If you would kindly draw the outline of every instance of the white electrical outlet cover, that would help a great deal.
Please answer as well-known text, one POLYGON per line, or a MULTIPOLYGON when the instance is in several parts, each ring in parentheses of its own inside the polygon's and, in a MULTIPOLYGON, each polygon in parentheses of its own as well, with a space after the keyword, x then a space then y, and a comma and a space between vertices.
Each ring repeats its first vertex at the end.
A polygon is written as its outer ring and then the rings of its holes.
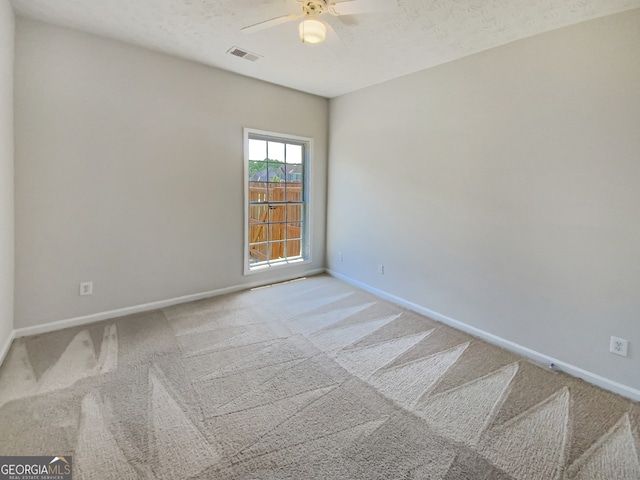
POLYGON ((80 287, 79 294, 82 296, 88 295, 92 295, 93 293, 93 283, 91 282, 82 282, 81 284, 80 282, 80 287))
POLYGON ((614 354, 626 357, 628 349, 628 340, 617 337, 612 336, 610 342, 610 352, 614 354))

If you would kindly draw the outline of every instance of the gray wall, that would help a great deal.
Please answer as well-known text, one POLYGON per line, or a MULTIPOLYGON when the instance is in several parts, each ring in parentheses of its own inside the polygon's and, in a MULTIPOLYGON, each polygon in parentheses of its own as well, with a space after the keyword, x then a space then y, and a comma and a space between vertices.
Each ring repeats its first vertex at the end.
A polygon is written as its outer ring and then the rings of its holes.
POLYGON ((331 100, 330 109, 328 264, 336 272, 482 330, 636 389, 640 387, 640 44, 640 9, 527 39, 331 100), (611 334, 630 340, 630 358, 616 357, 607 351, 611 334), (385 264, 385 275, 376 274, 376 264, 385 264))
POLYGON ((208 291, 293 276, 324 266, 328 100, 127 45, 18 17, 16 39, 16 291, 15 328, 19 328, 208 291), (312 181, 313 263, 287 270, 243 277, 243 126, 315 138, 314 176, 312 181), (94 281, 94 296, 79 297, 78 290, 80 281, 94 281))
POLYGON ((14 282, 14 155, 13 132, 13 84, 14 62, 14 29, 15 25, 13 10, 8 0, 0 0, 0 357, 13 328, 14 282))

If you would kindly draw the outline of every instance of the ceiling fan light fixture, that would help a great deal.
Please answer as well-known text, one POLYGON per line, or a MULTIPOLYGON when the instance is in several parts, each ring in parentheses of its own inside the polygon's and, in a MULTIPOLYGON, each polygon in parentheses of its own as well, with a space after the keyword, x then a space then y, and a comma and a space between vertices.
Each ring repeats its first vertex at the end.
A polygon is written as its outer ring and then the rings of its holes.
POLYGON ((315 44, 323 42, 326 37, 326 25, 319 20, 312 18, 307 18, 299 24, 299 29, 300 37, 303 43, 310 43, 315 44))

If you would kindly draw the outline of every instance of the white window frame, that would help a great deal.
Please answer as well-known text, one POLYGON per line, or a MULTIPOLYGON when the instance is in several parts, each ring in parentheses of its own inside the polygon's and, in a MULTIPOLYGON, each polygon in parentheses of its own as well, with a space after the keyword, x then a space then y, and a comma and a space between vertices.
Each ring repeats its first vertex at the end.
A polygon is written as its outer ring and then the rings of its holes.
POLYGON ((249 128, 244 128, 244 234, 244 276, 302 264, 311 262, 311 228, 312 222, 310 205, 311 191, 311 183, 313 162, 314 142, 313 138, 249 128), (260 139, 288 142, 304 145, 304 153, 302 161, 303 167, 303 216, 301 238, 301 255, 297 257, 261 262, 257 264, 250 264, 249 245, 249 237, 250 233, 249 224, 250 217, 249 184, 249 143, 250 137, 264 137, 260 139))

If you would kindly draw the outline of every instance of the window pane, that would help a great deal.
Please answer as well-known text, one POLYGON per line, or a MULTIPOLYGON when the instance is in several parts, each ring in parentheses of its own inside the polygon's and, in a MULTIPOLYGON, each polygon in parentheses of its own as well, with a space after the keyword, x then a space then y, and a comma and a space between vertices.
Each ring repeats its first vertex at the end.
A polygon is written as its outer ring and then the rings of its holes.
POLYGON ((301 236, 302 232, 301 223, 299 222, 295 222, 291 223, 288 223, 286 228, 287 240, 300 239, 302 235, 301 236))
POLYGON ((301 202, 303 198, 302 189, 302 184, 298 182, 286 182, 286 201, 291 202, 301 202))
POLYGON ((302 179, 302 164, 291 164, 287 163, 285 168, 286 172, 285 175, 286 181, 290 182, 294 182, 301 183, 302 179))
POLYGON ((267 142, 263 140, 249 139, 249 147, 248 160, 257 160, 264 161, 267 157, 267 142))
POLYGON ((286 229, 286 225, 280 223, 275 224, 269 224, 269 241, 281 241, 285 240, 286 229))
POLYGON ((269 245, 269 256, 268 260, 272 260, 285 258, 285 242, 281 241, 276 242, 270 242, 269 245))
POLYGON ((285 184, 282 182, 275 183, 269 183, 269 202, 281 202, 285 201, 285 184))
POLYGON ((260 223, 259 219, 250 218, 248 227, 249 229, 249 243, 265 242, 269 239, 267 237, 268 229, 268 223, 260 223))
POLYGON ((255 263, 265 261, 267 260, 267 252, 268 246, 267 242, 262 244, 250 244, 250 257, 249 259, 250 263, 255 263))
POLYGON ((249 181, 267 182, 267 162, 263 161, 249 161, 249 166, 248 177, 249 181))
POLYGON ((286 144, 286 160, 288 164, 302 164, 302 145, 286 144))
POLYGON ((287 241, 287 256, 290 257, 297 257, 301 255, 301 241, 299 240, 296 240, 292 241, 287 241))
POLYGON ((282 205, 274 206, 272 205, 269 210, 269 223, 284 223, 286 219, 285 214, 286 216, 286 206, 282 205))
POLYGON ((268 162, 268 170, 267 177, 269 182, 279 182, 284 181, 285 177, 285 171, 284 164, 268 162))
POLYGON ((267 184, 263 182, 249 182, 248 194, 249 196, 248 200, 252 203, 255 202, 268 202, 268 193, 267 184))
POLYGON ((268 144, 268 149, 267 151, 269 160, 276 160, 283 163, 285 162, 285 145, 284 143, 269 141, 268 144))
POLYGON ((264 223, 268 222, 268 205, 251 205, 249 208, 249 215, 251 223, 264 223))
POLYGON ((287 205, 287 210, 286 215, 287 223, 298 222, 302 221, 302 205, 287 205))

